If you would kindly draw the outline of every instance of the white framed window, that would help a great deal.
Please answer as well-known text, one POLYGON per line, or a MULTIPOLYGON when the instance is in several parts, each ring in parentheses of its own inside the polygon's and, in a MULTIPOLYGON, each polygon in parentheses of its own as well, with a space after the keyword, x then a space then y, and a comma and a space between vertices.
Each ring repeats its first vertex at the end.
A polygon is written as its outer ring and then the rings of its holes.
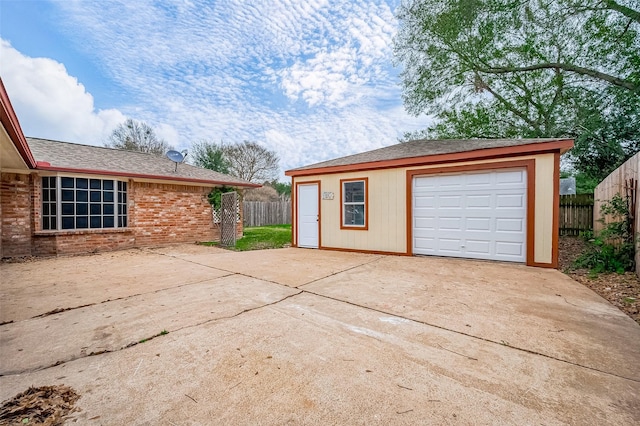
POLYGON ((128 218, 127 209, 127 182, 108 179, 100 179, 60 176, 42 177, 42 230, 69 230, 123 228, 127 227, 128 218))
POLYGON ((368 198, 367 194, 368 178, 360 178, 358 179, 345 179, 341 180, 341 214, 342 218, 341 223, 341 228, 345 229, 359 229, 364 230, 368 229, 368 198))

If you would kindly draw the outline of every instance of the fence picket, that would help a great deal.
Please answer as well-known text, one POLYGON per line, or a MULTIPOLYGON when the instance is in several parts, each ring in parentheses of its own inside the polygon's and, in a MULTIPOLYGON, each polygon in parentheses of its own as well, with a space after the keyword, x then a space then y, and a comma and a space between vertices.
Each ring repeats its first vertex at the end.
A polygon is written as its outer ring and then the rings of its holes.
POLYGON ((281 224, 291 224, 291 202, 289 201, 268 202, 250 201, 245 201, 243 204, 243 222, 245 227, 250 227, 281 224))
POLYGON ((578 235, 583 231, 593 230, 593 215, 594 197, 590 194, 581 194, 577 195, 565 195, 560 197, 560 235, 578 235))

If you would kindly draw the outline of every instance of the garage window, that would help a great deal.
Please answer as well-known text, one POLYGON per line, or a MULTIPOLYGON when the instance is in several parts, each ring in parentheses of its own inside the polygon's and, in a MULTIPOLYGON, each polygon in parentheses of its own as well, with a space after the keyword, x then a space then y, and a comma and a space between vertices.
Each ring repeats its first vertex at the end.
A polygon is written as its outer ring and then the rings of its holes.
POLYGON ((42 178, 42 230, 66 230, 89 229, 120 228, 127 227, 127 182, 105 179, 96 179, 54 176, 42 178))
POLYGON ((367 217, 368 213, 367 208, 367 178, 341 180, 342 220, 341 227, 351 229, 367 229, 367 217))

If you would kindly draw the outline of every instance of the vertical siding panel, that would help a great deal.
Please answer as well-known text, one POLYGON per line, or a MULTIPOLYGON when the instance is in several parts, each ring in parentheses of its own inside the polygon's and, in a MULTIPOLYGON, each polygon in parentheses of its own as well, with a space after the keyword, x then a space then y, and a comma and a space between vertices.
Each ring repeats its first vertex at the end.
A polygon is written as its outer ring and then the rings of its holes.
POLYGON ((394 192, 395 202, 396 221, 395 224, 396 247, 399 247, 402 252, 406 251, 408 236, 406 230, 406 220, 407 216, 406 207, 406 170, 397 170, 394 177, 395 178, 394 187, 398 189, 394 192))

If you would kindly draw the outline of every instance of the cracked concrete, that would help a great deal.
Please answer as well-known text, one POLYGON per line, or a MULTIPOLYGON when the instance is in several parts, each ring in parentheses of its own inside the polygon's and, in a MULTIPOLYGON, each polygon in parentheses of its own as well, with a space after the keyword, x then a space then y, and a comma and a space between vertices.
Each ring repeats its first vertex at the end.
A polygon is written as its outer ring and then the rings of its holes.
POLYGON ((83 424, 227 424, 231 423, 300 424, 637 424, 640 420, 640 327, 601 298, 559 272, 514 265, 439 258, 409 258, 295 249, 237 253, 206 247, 184 245, 158 249, 0 265, 1 278, 0 319, 11 322, 0 327, 0 399, 5 400, 32 385, 68 384, 82 394, 74 420, 83 424), (166 329, 169 333, 135 344, 166 329), (38 317, 54 309, 68 309, 61 312, 38 317))
POLYGON ((9 356, 0 361, 0 375, 15 374, 54 365, 98 352, 111 352, 128 346, 164 330, 171 332, 201 324, 208 321, 231 317, 239 313, 275 302, 296 293, 296 290, 239 275, 232 275, 198 283, 161 290, 67 311, 57 314, 25 320, 16 325, 0 328, 0 346, 17 348, 21 356, 9 356), (50 343, 44 353, 29 350, 41 344, 44 333, 50 343))

